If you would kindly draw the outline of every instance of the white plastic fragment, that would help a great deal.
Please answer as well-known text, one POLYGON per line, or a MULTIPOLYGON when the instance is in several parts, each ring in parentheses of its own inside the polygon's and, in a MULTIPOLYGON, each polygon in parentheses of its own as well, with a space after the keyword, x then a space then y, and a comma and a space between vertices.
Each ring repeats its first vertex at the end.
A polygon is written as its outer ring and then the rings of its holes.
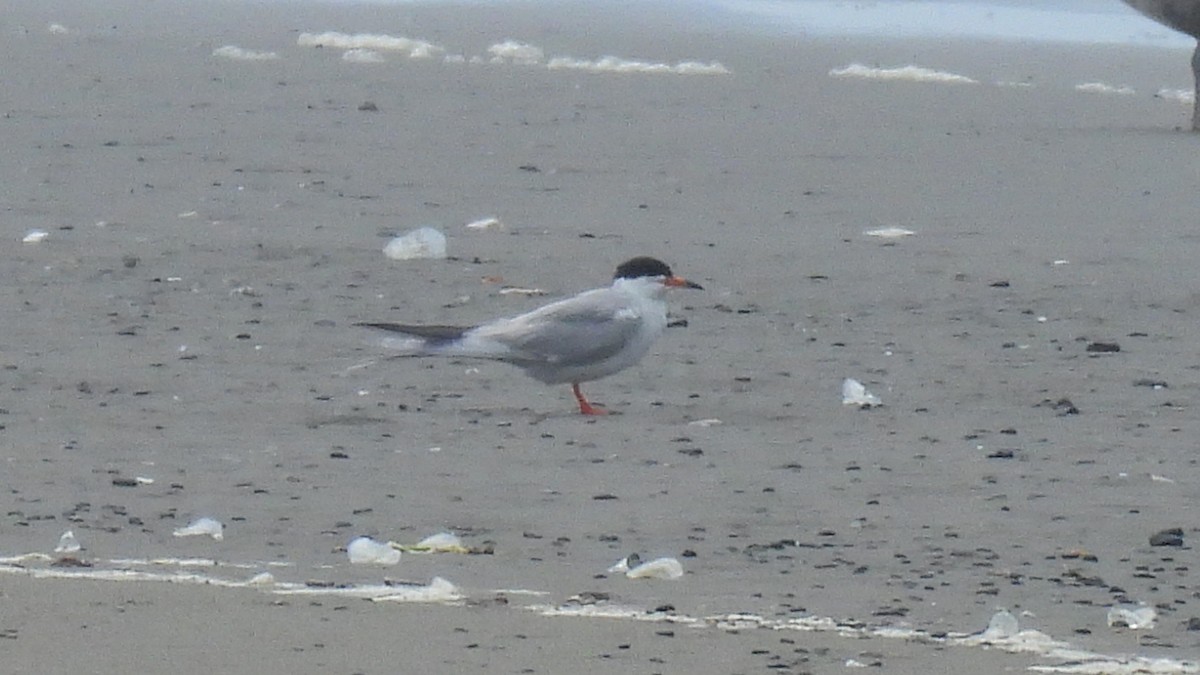
POLYGON ((389 566, 398 564, 402 553, 387 543, 378 541, 366 536, 360 536, 351 541, 347 547, 348 558, 352 564, 389 566))
POLYGON ((421 540, 415 547, 419 549, 426 549, 430 552, 461 552, 467 550, 460 538, 452 532, 441 532, 427 537, 421 540))
POLYGON ((684 572, 681 564, 676 558, 663 557, 636 566, 626 572, 626 577, 630 579, 677 579, 683 576, 684 572))
POLYGON ((82 548, 72 531, 68 530, 62 534, 54 551, 56 553, 74 553, 80 551, 82 548))
POLYGON ((987 627, 979 636, 981 640, 991 642, 1014 638, 1019 632, 1019 623, 1017 618, 1009 611, 1001 609, 992 616, 987 627))
POLYGON ((1146 605, 1128 604, 1120 604, 1110 608, 1107 615, 1107 623, 1109 627, 1123 626, 1133 630, 1149 629, 1153 627, 1157 618, 1157 613, 1154 607, 1146 605))
POLYGON ((261 572, 256 574, 246 581, 247 586, 258 586, 262 587, 274 585, 275 583, 275 576, 268 572, 261 572))
POLYGON ((916 235, 915 231, 895 226, 887 227, 869 230, 863 233, 867 236, 890 239, 916 235))
POLYGON ((224 527, 222 523, 210 517, 201 517, 193 521, 183 528, 176 529, 172 534, 176 537, 199 536, 209 536, 218 541, 223 539, 223 531, 224 527))
POLYGON ((843 405, 853 405, 862 408, 868 408, 882 405, 881 399, 866 389, 864 385, 852 378, 846 378, 843 383, 842 389, 843 405))
POLYGON ((606 571, 612 574, 623 574, 628 573, 631 568, 640 565, 640 556, 636 553, 634 553, 622 558, 616 563, 609 567, 606 571))
POLYGON ((30 244, 40 243, 49 236, 49 231, 38 229, 30 229, 24 236, 22 240, 23 243, 30 244))
POLYGON ((395 260, 430 259, 442 259, 446 257, 446 237, 439 231, 430 227, 421 227, 406 234, 392 239, 383 250, 384 254, 389 258, 395 260))

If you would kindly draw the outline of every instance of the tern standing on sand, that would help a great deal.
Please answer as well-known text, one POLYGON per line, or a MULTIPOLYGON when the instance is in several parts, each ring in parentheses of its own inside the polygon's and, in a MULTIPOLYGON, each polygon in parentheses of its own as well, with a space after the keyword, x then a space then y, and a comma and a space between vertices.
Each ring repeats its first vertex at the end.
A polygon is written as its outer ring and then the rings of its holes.
POLYGON ((1199 40, 1192 59, 1195 99, 1194 103, 1192 127, 1193 131, 1200 131, 1200 0, 1124 0, 1124 2, 1145 15, 1173 29, 1184 33, 1199 40))
POLYGON ((506 362, 521 368, 530 376, 546 384, 570 383, 582 415, 601 415, 607 412, 592 405, 582 394, 579 384, 616 373, 638 363, 667 326, 667 310, 664 295, 669 288, 703 288, 697 284, 674 275, 666 264, 652 257, 633 257, 617 267, 612 286, 578 294, 515 317, 497 319, 475 327, 381 323, 356 324, 405 336, 386 340, 385 345, 407 352, 411 356, 448 356, 481 358, 506 362))

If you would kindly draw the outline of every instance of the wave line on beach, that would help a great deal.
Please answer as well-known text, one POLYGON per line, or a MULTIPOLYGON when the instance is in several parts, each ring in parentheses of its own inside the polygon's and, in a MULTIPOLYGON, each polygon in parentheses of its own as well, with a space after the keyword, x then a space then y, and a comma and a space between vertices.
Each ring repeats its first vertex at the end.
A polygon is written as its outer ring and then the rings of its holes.
POLYGON ((898 626, 872 626, 855 621, 815 616, 775 619, 747 613, 721 614, 697 617, 626 606, 582 605, 575 604, 557 605, 535 604, 524 607, 543 616, 617 619, 671 624, 730 631, 753 629, 832 633, 851 639, 873 638, 906 640, 939 645, 998 649, 1011 653, 1033 654, 1060 663, 1030 666, 1030 670, 1049 673, 1076 673, 1082 675, 1168 675, 1200 673, 1200 663, 1161 657, 1134 655, 1110 655, 1081 649, 1036 630, 1028 629, 995 635, 991 628, 975 633, 951 633, 936 636, 920 629, 898 626))
MULTIPOLYGON (((731 631, 754 629, 832 633, 851 639, 896 639, 948 646, 1000 649, 1012 653, 1031 654, 1059 662, 1030 666, 1030 670, 1048 673, 1074 673, 1084 675, 1147 673, 1153 675, 1200 673, 1200 663, 1163 657, 1104 654, 1081 649, 1034 629, 1018 630, 1015 618, 1002 610, 991 623, 1004 626, 973 633, 948 633, 935 635, 913 627, 889 625, 873 626, 862 622, 814 616, 773 619, 749 613, 727 613, 696 617, 629 606, 585 602, 576 598, 559 605, 542 604, 512 605, 548 617, 600 618, 675 624, 700 629, 731 631)), ((84 561, 73 557, 55 557, 42 553, 25 554, 0 557, 0 574, 20 575, 39 580, 74 580, 169 583, 232 589, 247 589, 278 595, 334 596, 364 599, 377 602, 431 603, 452 606, 469 605, 469 595, 454 584, 436 575, 428 584, 403 581, 385 581, 381 583, 341 583, 329 581, 284 582, 262 568, 295 567, 291 562, 227 562, 203 558, 157 558, 84 561), (260 570, 247 578, 229 579, 198 568, 260 570), (177 568, 174 572, 146 568, 177 568)), ((548 592, 519 589, 486 590, 490 596, 546 596, 548 592)))

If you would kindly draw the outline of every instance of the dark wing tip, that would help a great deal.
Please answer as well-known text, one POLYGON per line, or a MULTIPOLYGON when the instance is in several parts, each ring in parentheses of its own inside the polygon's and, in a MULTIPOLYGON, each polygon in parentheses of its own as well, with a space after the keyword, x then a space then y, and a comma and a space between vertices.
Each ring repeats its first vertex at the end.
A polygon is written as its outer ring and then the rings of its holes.
POLYGON ((439 325, 411 325, 381 322, 356 322, 355 326, 377 329, 395 333, 399 333, 425 339, 434 342, 447 342, 459 339, 470 328, 457 326, 439 325))

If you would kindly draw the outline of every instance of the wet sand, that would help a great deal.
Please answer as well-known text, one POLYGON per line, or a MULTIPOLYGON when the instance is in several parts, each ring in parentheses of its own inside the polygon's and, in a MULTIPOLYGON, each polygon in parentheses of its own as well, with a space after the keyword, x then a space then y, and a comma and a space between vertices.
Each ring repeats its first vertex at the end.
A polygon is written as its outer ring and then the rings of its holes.
POLYGON ((1193 562, 1197 414, 1195 164, 1200 138, 1182 132, 1189 106, 1153 94, 1189 86, 1186 58, 1173 51, 939 42, 783 41, 730 32, 700 15, 681 27, 660 11, 620 8, 261 7, 248 3, 104 5, 8 3, 0 11, 5 68, 2 295, 8 318, 0 327, 0 443, 6 464, 0 554, 51 553, 62 531, 74 529, 91 570, 121 569, 123 558, 210 558, 227 564, 199 571, 229 581, 268 568, 279 582, 365 583, 444 576, 466 595, 458 605, 376 603, 350 598, 295 599, 260 588, 34 578, 19 571, 46 565, 26 558, 0 577, 0 637, 14 672, 390 672, 409 667, 508 672, 834 672, 852 661, 898 673, 1019 671, 1070 659, 942 644, 943 635, 981 631, 998 608, 1080 651, 1196 662, 1200 656, 1193 562), (616 263, 635 254, 657 255, 708 290, 674 296, 673 313, 689 325, 671 330, 639 367, 584 388, 618 416, 581 419, 566 387, 545 387, 500 364, 388 359, 354 321, 473 322, 545 301, 499 292, 504 284, 562 295, 605 283, 616 263), (508 38, 571 57, 720 62, 729 75, 602 73, 468 61, 508 38), (447 528, 494 555, 408 555, 393 569, 351 567, 342 548, 356 534, 411 543, 447 528), (384 64, 345 63, 339 50, 297 46, 298 34, 330 30, 421 38, 447 49, 429 60, 388 53, 384 64), (452 260, 391 262, 380 251, 391 236, 423 224, 446 231, 452 260), (662 609, 659 622, 544 616, 530 606, 554 607, 581 593, 602 593, 599 607, 662 609), (913 64, 978 80, 962 85, 829 77, 853 62, 881 68, 913 64), (683 579, 635 582, 604 571, 630 552, 681 559, 683 579), (1105 624, 1113 602, 1144 602, 1159 608, 1156 627, 1135 632, 1105 624), (885 404, 869 411, 841 405, 844 377, 861 379, 885 404), (225 522, 224 540, 171 536, 199 515, 225 522), (224 45, 277 53, 276 60, 235 61, 212 55, 224 45), (783 627, 796 617, 828 617, 843 628, 812 632, 783 627), (1149 546, 1154 533, 1182 527, 1183 547, 1149 546), (1130 86, 1132 94, 1086 93, 1076 84, 1130 86), (898 240, 863 235, 889 225, 916 232, 898 240), (504 230, 470 231, 465 222, 499 216, 504 230), (734 612, 761 618, 759 628, 721 623, 734 612), (30 229, 48 232, 39 244, 20 243, 30 229))

